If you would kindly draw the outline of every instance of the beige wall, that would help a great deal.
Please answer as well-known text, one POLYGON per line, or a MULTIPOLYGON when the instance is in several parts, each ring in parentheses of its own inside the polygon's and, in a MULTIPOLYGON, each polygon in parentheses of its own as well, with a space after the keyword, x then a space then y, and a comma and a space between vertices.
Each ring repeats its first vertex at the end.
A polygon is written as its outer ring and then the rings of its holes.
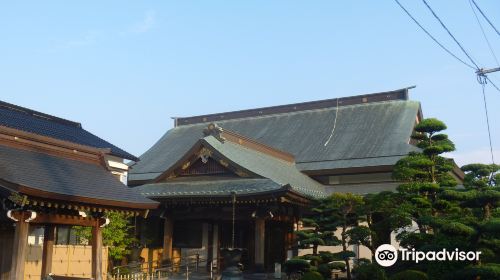
MULTIPOLYGON (((348 250, 354 251, 357 255, 356 254, 356 259, 364 258, 369 259, 371 259, 371 252, 367 247, 360 245, 361 246, 356 246, 350 245, 349 247, 348 245, 348 250)), ((334 253, 341 252, 342 250, 342 246, 340 245, 338 246, 319 246, 318 248, 318 252, 322 251, 326 251, 334 253)), ((312 254, 312 249, 300 249, 299 252, 299 256, 307 255, 308 254, 312 254)), ((342 231, 343 230, 339 229, 335 231, 334 235, 340 240, 342 231)), ((367 224, 363 222, 364 223, 360 223, 360 225, 365 225, 366 227, 367 224)))
MULTIPOLYGON (((91 259, 92 247, 84 245, 55 245, 53 254, 52 271, 55 275, 71 276, 84 278, 86 277, 91 278, 91 259)), ((27 259, 25 265, 25 280, 34 279, 39 280, 41 277, 42 255, 42 246, 36 245, 28 245, 27 259)), ((102 270, 103 272, 103 279, 106 279, 106 275, 108 266, 108 248, 104 247, 102 252, 103 256, 102 270)))
POLYGON ((149 265, 151 262, 151 270, 154 271, 154 269, 158 268, 160 263, 162 259, 163 248, 142 248, 140 256, 144 259, 144 263, 142 268, 144 272, 148 272, 150 266, 149 265))

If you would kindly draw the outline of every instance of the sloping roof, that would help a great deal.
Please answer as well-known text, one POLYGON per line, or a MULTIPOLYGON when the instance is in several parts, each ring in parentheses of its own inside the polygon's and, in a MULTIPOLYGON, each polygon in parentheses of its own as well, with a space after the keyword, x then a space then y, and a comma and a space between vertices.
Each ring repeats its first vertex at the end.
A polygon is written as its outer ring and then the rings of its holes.
POLYGON ((394 182, 380 182, 376 183, 367 183, 349 184, 331 185, 326 188, 326 194, 339 193, 345 193, 347 192, 356 194, 363 195, 374 193, 378 193, 384 191, 396 191, 397 187, 402 183, 394 182))
POLYGON ((111 154, 121 158, 137 161, 136 157, 127 152, 104 140, 82 128, 82 124, 43 113, 8 103, 0 101, 0 126, 3 126, 58 139, 97 148, 107 148, 111 149, 111 154))
POLYGON ((236 138, 229 141, 223 137, 218 138, 212 135, 208 135, 196 142, 182 158, 153 183, 147 184, 139 187, 140 193, 152 193, 177 196, 219 196, 230 195, 232 190, 238 194, 256 194, 284 189, 289 190, 308 198, 318 198, 325 197, 324 186, 297 170, 294 162, 279 158, 248 146, 242 142, 233 142, 236 138), (193 162, 199 161, 199 152, 203 149, 210 151, 210 157, 219 162, 223 162, 232 170, 237 170, 236 175, 244 177, 226 178, 213 177, 200 180, 198 176, 184 177, 171 176, 176 170, 185 165, 186 161, 193 162), (183 190, 182 187, 192 185, 183 190), (219 183, 221 188, 216 188, 219 183))
MULTIPOLYGON (((403 99, 397 99, 388 101, 363 103, 337 107, 334 102, 328 102, 327 106, 314 109, 296 110, 272 114, 256 115, 226 120, 222 119, 215 122, 220 126, 269 146, 292 154, 295 158, 297 169, 306 172, 343 168, 385 165, 394 165, 399 158, 417 149, 408 143, 420 109, 420 103, 403 99), (336 114, 337 118, 335 130, 329 143, 325 145, 332 132, 336 114)), ((135 164, 129 174, 129 182, 136 180, 152 180, 170 167, 188 151, 190 147, 203 136, 201 132, 206 127, 206 123, 194 123, 196 124, 178 126, 170 130, 152 147, 140 157, 140 162, 135 164)))
POLYGON ((233 192, 237 195, 246 195, 251 194, 253 195, 267 192, 280 190, 284 187, 270 179, 252 178, 233 178, 231 179, 208 180, 194 181, 178 181, 158 183, 148 184, 132 188, 137 192, 146 197, 152 198, 175 197, 205 197, 230 196, 233 192))
POLYGON ((114 206, 128 208, 137 208, 148 209, 157 207, 157 203, 141 196, 120 182, 108 171, 102 166, 95 164, 23 149, 16 148, 0 145, 0 178, 4 183, 0 182, 0 186, 11 191, 27 194, 37 193, 40 197, 51 199, 62 199, 70 201, 96 204, 91 201, 99 201, 100 205, 114 206))
POLYGON ((320 197, 324 196, 324 186, 299 171, 294 163, 288 162, 234 143, 229 141, 221 142, 213 136, 207 136, 202 139, 202 142, 212 148, 214 152, 219 153, 223 157, 233 163, 257 175, 271 180, 281 186, 289 185, 295 191, 309 197, 320 197))

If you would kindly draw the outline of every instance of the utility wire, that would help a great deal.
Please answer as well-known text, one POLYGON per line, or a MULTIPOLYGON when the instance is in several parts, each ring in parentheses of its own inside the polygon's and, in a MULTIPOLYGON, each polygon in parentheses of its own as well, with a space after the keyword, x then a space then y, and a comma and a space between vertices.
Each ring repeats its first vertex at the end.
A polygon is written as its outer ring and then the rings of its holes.
POLYGON ((468 67, 472 69, 476 69, 476 68, 462 60, 443 45, 433 36, 417 21, 415 17, 413 17, 409 11, 397 0, 394 0, 407 15, 420 27, 423 32, 424 32, 438 45, 446 52, 460 62, 468 67))
POLYGON ((484 75, 479 75, 478 77, 479 83, 480 83, 482 87, 482 91, 484 106, 486 118, 489 143, 491 158, 492 164, 495 164, 492 141, 491 134, 489 119, 489 117, 487 103, 485 91, 485 87, 487 83, 488 78, 484 75))
MULTIPOLYGON (((487 106, 487 102, 486 98, 485 87, 488 82, 496 89, 500 92, 500 88, 494 84, 488 76, 481 72, 480 73, 480 68, 474 60, 468 53, 443 22, 437 15, 427 2, 426 0, 422 0, 424 3, 441 25, 460 48, 470 61, 475 67, 474 67, 460 59, 435 39, 405 8, 398 0, 394 0, 412 20, 435 42, 443 49, 463 64, 469 67, 476 70, 478 82, 481 84, 482 88, 483 99, 485 111, 489 142, 490 151, 492 163, 494 164, 494 160, 493 147, 491 137, 491 132, 489 120, 489 116, 487 106)), ((500 36, 500 34, 498 31, 487 18, 477 5, 474 0, 472 0, 477 9, 478 9, 488 22, 500 36)), ((481 25, 480 26, 486 39, 487 38, 481 25)), ((496 57, 494 54, 495 59, 496 61, 496 57)), ((490 45, 488 40, 489 47, 490 45)))
POLYGON ((500 88, 494 83, 493 82, 489 77, 485 75, 486 80, 498 91, 500 92, 500 88))
POLYGON ((500 64, 496 55, 491 45, 485 32, 477 14, 472 3, 473 0, 469 0, 469 4, 476 20, 480 28, 484 38, 492 55, 495 60, 497 65, 500 67, 500 64))
POLYGON ((472 0, 473 3, 478 10, 489 24, 496 32, 500 37, 500 33, 499 31, 493 24, 480 8, 476 2, 474 1, 476 0, 472 0))
POLYGON ((422 0, 423 2, 427 7, 433 15, 439 22, 441 25, 447 32, 450 36, 460 48, 463 52, 469 59, 478 71, 480 68, 475 62, 472 58, 464 48, 458 41, 448 28, 446 26, 443 22, 437 15, 427 2, 426 0, 422 0))

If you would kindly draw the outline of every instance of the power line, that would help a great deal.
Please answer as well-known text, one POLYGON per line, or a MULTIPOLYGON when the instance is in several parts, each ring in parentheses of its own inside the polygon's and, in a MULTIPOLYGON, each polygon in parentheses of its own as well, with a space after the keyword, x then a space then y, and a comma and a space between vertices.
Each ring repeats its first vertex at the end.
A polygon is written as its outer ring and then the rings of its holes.
POLYGON ((492 141, 491 134, 488 111, 487 102, 485 91, 485 87, 487 83, 488 78, 484 75, 479 75, 478 77, 479 83, 480 83, 482 87, 482 91, 484 106, 486 118, 488 135, 491 158, 492 164, 495 164, 492 141))
POLYGON ((474 0, 469 0, 469 4, 476 20, 480 28, 484 38, 492 55, 496 62, 499 67, 500 65, 500 64, 492 47, 489 41, 477 14, 473 6, 472 1, 474 0))
POLYGON ((498 91, 500 92, 500 88, 495 84, 493 82, 489 77, 485 75, 486 80, 498 91))
POLYGON ((450 55, 463 64, 472 69, 476 69, 476 68, 462 60, 443 45, 433 36, 414 18, 411 14, 398 0, 394 0, 407 15, 420 27, 422 31, 426 33, 431 39, 445 51, 450 55))
POLYGON ((489 24, 496 32, 500 37, 500 33, 499 31, 488 18, 479 7, 477 3, 474 1, 476 0, 472 0, 473 3, 478 10, 489 24))
POLYGON ((448 28, 446 26, 443 22, 437 15, 427 2, 426 0, 422 0, 423 2, 427 7, 433 15, 439 22, 441 25, 447 32, 450 36, 460 48, 463 52, 469 59, 476 68, 476 69, 480 69, 480 68, 475 62, 472 58, 458 41, 448 28))
MULTIPOLYGON (((420 24, 398 0, 394 0, 412 20, 435 42, 443 49, 463 64, 469 67, 469 68, 476 69, 477 78, 482 87, 483 100, 485 112, 491 158, 493 165, 494 163, 494 158, 490 124, 485 90, 485 87, 488 81, 496 89, 500 92, 500 88, 493 83, 486 73, 496 72, 500 68, 494 69, 481 69, 460 43, 437 15, 427 2, 426 0, 422 0, 427 7, 433 15, 439 22, 441 25, 460 48, 462 51, 472 63, 475 67, 472 66, 459 58, 440 43, 420 24)), ((485 33, 475 12, 473 8, 474 14, 476 17, 486 40, 495 59, 497 60, 487 38, 485 33)), ((474 3, 478 9, 483 15, 486 18, 475 2, 474 3)), ((493 24, 487 19, 491 26, 493 24)))

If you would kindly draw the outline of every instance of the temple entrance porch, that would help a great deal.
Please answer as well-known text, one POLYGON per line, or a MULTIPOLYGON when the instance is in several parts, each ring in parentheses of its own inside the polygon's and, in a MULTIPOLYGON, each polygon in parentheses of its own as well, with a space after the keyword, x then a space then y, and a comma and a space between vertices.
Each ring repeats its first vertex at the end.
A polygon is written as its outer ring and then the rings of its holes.
POLYGON ((223 261, 220 251, 223 248, 232 248, 234 239, 234 247, 244 249, 241 261, 245 271, 264 272, 269 272, 274 270, 275 263, 282 263, 297 252, 293 233, 294 225, 300 216, 300 206, 281 202, 277 199, 271 203, 259 203, 261 204, 239 202, 236 207, 234 225, 234 237, 231 207, 223 201, 219 203, 177 205, 167 205, 159 215, 163 221, 163 225, 159 226, 160 219, 151 222, 144 220, 141 226, 149 231, 162 230, 162 258, 164 263, 174 263, 186 258, 195 256, 199 258, 201 267, 206 268, 208 272, 211 266, 220 272, 224 268, 223 261))

